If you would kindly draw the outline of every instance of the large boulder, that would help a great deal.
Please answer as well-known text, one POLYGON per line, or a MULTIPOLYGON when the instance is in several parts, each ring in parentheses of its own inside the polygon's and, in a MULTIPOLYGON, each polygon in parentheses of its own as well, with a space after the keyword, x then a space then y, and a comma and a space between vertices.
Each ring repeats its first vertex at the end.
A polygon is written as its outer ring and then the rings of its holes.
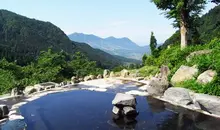
POLYGON ((197 93, 193 95, 194 100, 196 101, 202 106, 203 110, 207 111, 213 114, 220 115, 220 98, 216 96, 213 96, 205 94, 199 94, 197 93))
POLYGON ((198 76, 197 81, 198 82, 202 84, 206 84, 211 82, 217 74, 217 72, 213 70, 208 70, 204 72, 198 76))
POLYGON ((34 93, 38 91, 36 87, 32 86, 27 86, 26 88, 25 86, 24 93, 26 95, 28 95, 34 93))
POLYGON ((172 87, 168 89, 167 89, 164 94, 164 98, 169 101, 176 103, 176 104, 187 105, 191 104, 193 101, 190 96, 189 92, 190 91, 184 88, 178 88, 172 87))
POLYGON ((149 83, 148 87, 146 87, 147 92, 151 95, 158 96, 162 96, 166 90, 167 90, 169 86, 169 82, 167 80, 155 78, 152 78, 149 83))
POLYGON ((11 94, 9 95, 14 96, 18 96, 23 94, 23 92, 18 88, 14 88, 11 90, 11 94))
POLYGON ((115 97, 112 102, 113 105, 118 106, 136 106, 136 98, 132 95, 125 94, 121 93, 117 93, 115 97))
POLYGON ((103 73, 103 78, 109 78, 110 71, 106 69, 105 69, 103 73))
POLYGON ((125 77, 124 78, 129 76, 129 71, 125 69, 124 68, 121 72, 121 77, 125 77))
POLYGON ((196 75, 197 75, 199 70, 197 68, 193 67, 186 66, 182 65, 175 73, 171 79, 171 83, 174 84, 188 80, 194 79, 196 75))

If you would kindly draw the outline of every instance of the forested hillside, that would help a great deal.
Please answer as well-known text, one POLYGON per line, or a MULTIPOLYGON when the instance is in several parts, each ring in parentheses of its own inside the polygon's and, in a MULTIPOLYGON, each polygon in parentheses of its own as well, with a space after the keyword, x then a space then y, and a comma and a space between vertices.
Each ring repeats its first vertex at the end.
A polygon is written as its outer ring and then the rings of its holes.
POLYGON ((62 30, 51 23, 28 18, 14 13, 6 10, 0 10, 0 59, 4 57, 10 62, 15 62, 19 65, 26 65, 37 59, 37 57, 40 53, 40 51, 47 51, 49 48, 56 52, 64 51, 69 54, 73 54, 78 51, 84 52, 87 57, 91 60, 97 61, 97 63, 100 67, 107 68, 112 68, 121 64, 125 62, 138 62, 138 61, 126 59, 127 58, 118 58, 102 51, 94 49, 87 45, 82 45, 71 41, 62 30))

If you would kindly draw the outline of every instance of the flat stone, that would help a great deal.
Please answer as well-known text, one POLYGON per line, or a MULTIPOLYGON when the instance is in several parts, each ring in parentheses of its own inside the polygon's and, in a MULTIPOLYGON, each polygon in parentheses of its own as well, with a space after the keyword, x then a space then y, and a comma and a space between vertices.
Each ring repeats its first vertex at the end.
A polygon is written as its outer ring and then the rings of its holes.
POLYGON ((184 88, 178 88, 173 87, 169 88, 165 91, 164 96, 165 99, 172 102, 183 105, 187 105, 193 102, 193 100, 191 98, 188 90, 184 88))
POLYGON ((123 114, 127 116, 130 115, 136 115, 137 113, 137 111, 132 107, 126 106, 124 107, 123 108, 123 114))
POLYGON ((120 115, 121 113, 120 109, 116 106, 113 106, 112 112, 116 115, 120 115))
POLYGON ((132 95, 125 94, 121 93, 117 93, 115 97, 112 102, 113 105, 117 105, 128 106, 136 106, 136 98, 132 95))
POLYGON ((202 109, 210 113, 217 114, 215 115, 220 115, 220 98, 216 96, 213 96, 205 94, 199 94, 197 93, 193 95, 194 99, 202 106, 202 109))

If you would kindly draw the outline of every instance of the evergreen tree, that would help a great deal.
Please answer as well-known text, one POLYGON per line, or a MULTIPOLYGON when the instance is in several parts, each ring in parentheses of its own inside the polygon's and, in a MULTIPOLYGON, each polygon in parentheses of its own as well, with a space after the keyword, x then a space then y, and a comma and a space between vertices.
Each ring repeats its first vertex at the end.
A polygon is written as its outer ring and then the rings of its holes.
POLYGON ((157 41, 155 37, 153 32, 151 32, 150 44, 151 54, 154 56, 158 55, 157 54, 157 41))

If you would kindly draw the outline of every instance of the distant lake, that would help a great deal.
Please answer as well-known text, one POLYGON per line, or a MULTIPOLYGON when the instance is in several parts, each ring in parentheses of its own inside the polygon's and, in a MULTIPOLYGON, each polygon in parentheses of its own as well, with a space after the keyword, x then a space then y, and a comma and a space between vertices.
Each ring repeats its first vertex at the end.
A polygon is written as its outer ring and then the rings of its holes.
POLYGON ((114 93, 95 92, 91 91, 81 90, 74 90, 74 91, 51 94, 40 98, 29 103, 28 103, 20 108, 21 113, 25 117, 25 121, 28 126, 27 130, 127 130, 193 130, 219 130, 220 126, 220 120, 216 118, 209 117, 195 112, 189 111, 185 109, 176 107, 150 97, 137 97, 137 103, 138 101, 137 110, 139 111, 139 115, 135 118, 137 119, 130 122, 130 121, 126 119, 113 120, 114 118, 112 111, 112 101, 115 95, 114 93))

